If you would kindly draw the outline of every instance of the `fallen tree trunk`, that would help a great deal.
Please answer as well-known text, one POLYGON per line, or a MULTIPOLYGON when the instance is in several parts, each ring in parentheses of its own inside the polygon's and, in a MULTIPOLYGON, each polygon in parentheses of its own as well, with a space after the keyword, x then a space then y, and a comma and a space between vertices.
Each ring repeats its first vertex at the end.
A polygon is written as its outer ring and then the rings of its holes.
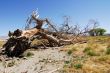
MULTIPOLYGON (((11 57, 15 56, 19 56, 26 50, 30 48, 30 45, 34 39, 44 39, 48 40, 49 44, 49 46, 60 46, 66 44, 71 43, 71 40, 67 40, 61 39, 62 35, 60 35, 54 26, 50 23, 48 19, 43 19, 45 20, 39 19, 38 18, 38 14, 36 18, 36 14, 34 12, 31 16, 30 20, 29 21, 29 26, 32 20, 34 20, 36 24, 36 26, 34 28, 26 30, 20 30, 18 29, 13 32, 14 33, 10 32, 8 33, 10 34, 8 34, 10 38, 8 40, 3 46, 5 49, 5 53, 9 56, 13 56, 11 57), (49 34, 50 32, 48 31, 46 33, 46 30, 42 29, 42 26, 44 22, 45 22, 53 28, 56 32, 51 32, 52 33, 50 34, 49 34)), ((45 48, 45 44, 42 43, 42 44, 45 48)))
MULTIPOLYGON (((35 39, 44 39, 48 40, 49 44, 49 46, 53 47, 54 46, 59 46, 67 44, 71 44, 72 43, 71 40, 69 40, 59 39, 55 37, 44 32, 44 30, 40 29, 33 28, 33 29, 22 31, 18 29, 14 31, 14 32, 10 37, 8 40, 3 46, 5 49, 5 54, 7 54, 7 56, 14 57, 12 56, 16 56, 16 57, 21 55, 24 51, 30 48, 30 46, 31 42, 35 39)), ((42 46, 46 47, 46 45, 42 43, 42 46)))

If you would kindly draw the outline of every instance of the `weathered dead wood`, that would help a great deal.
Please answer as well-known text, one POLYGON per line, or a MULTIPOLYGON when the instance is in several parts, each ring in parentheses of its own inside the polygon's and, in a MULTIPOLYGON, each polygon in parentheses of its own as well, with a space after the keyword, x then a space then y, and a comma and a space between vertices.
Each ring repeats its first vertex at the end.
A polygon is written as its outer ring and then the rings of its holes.
MULTIPOLYGON (((9 56, 14 57, 12 56, 16 56, 16 57, 21 55, 24 51, 30 48, 30 46, 31 42, 35 39, 47 39, 49 43, 50 46, 60 46, 65 44, 69 44, 72 43, 71 40, 58 39, 51 35, 45 33, 41 30, 34 28, 35 29, 31 29, 26 31, 22 31, 22 33, 20 32, 18 32, 22 34, 20 36, 16 36, 16 34, 13 35, 15 36, 10 37, 6 43, 5 43, 3 47, 5 48, 5 53, 9 56)), ((43 46, 46 47, 46 45, 42 43, 43 46)))
POLYGON ((30 40, 24 37, 20 38, 11 37, 9 40, 8 38, 8 40, 3 46, 4 49, 5 47, 5 54, 7 54, 7 56, 14 57, 12 56, 16 56, 16 57, 21 55, 24 51, 28 49, 30 44, 28 40, 30 40))
MULTIPOLYGON (((4 43, 3 48, 5 48, 5 53, 9 56, 13 57, 14 56, 19 56, 26 50, 30 48, 30 46, 31 42, 35 39, 44 39, 48 40, 49 44, 49 46, 60 46, 65 44, 69 44, 72 43, 71 40, 66 40, 58 38, 56 38, 61 36, 58 32, 49 21, 48 19, 41 20, 41 19, 36 18, 36 15, 34 14, 32 14, 31 17, 29 24, 30 24, 30 23, 33 19, 36 23, 36 26, 33 28, 26 30, 20 30, 18 29, 13 32, 14 33, 10 32, 8 33, 10 34, 8 34, 10 38, 9 38, 5 44, 4 43), (51 34, 49 34, 50 32, 43 29, 42 26, 44 22, 45 22, 53 28, 56 32, 51 32, 51 34)), ((46 47, 46 45, 42 43, 43 46, 46 47)))

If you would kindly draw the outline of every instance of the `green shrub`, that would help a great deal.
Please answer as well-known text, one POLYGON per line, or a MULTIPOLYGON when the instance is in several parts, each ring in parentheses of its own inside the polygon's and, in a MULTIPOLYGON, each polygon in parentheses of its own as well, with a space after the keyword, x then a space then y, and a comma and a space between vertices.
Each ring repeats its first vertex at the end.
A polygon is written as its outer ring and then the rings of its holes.
POLYGON ((79 63, 74 65, 75 69, 79 69, 82 68, 83 65, 79 63))
POLYGON ((84 53, 90 51, 92 49, 90 47, 86 47, 83 51, 84 53))
POLYGON ((107 48, 106 50, 106 54, 110 54, 110 48, 107 48))
POLYGON ((83 52, 90 56, 94 56, 99 55, 95 53, 91 48, 87 47, 88 48, 85 48, 83 52))
POLYGON ((87 55, 92 56, 97 56, 99 54, 97 54, 92 50, 91 50, 87 52, 87 55))
POLYGON ((68 64, 70 63, 70 61, 66 61, 63 63, 68 64))
POLYGON ((32 52, 28 52, 23 55, 26 57, 30 57, 34 55, 32 52))
POLYGON ((72 54, 72 50, 70 50, 67 52, 69 56, 70 55, 72 54))

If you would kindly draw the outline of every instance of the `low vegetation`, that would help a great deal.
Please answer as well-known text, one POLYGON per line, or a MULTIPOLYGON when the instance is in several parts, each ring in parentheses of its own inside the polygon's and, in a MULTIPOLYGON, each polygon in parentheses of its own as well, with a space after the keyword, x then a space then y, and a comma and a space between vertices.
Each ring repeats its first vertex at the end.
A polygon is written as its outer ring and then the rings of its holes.
POLYGON ((72 54, 72 50, 70 50, 67 52, 69 56, 70 55, 72 54))
POLYGON ((4 41, 0 41, 0 47, 2 47, 5 42, 4 41))
POLYGON ((110 37, 104 36, 97 36, 93 37, 89 37, 85 38, 89 41, 87 43, 83 43, 83 44, 78 43, 74 45, 69 45, 65 47, 70 50, 67 51, 68 54, 71 54, 70 57, 72 54, 73 58, 67 63, 65 63, 64 68, 65 73, 109 73, 110 69, 109 67, 110 65, 109 60, 110 62, 110 44, 109 46, 110 37), (72 47, 73 48, 77 49, 74 51, 72 51, 72 47))
POLYGON ((110 48, 107 48, 106 50, 106 54, 108 54, 109 56, 110 52, 110 48))
POLYGON ((74 67, 76 69, 81 69, 83 65, 79 63, 77 64, 75 64, 74 67))
POLYGON ((8 63, 7 66, 7 67, 11 67, 15 65, 15 61, 12 61, 8 63))
POLYGON ((25 57, 31 57, 35 54, 33 52, 27 51, 22 55, 25 57))

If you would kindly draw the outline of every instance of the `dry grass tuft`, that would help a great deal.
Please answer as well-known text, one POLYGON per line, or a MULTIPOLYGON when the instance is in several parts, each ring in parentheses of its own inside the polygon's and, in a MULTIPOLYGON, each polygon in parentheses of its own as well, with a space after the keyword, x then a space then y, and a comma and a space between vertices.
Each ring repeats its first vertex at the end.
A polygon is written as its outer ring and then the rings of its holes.
POLYGON ((6 41, 0 41, 0 47, 2 47, 5 42, 6 41))
POLYGON ((71 52, 73 56, 72 60, 68 62, 70 63, 67 64, 66 63, 64 69, 65 73, 109 73, 110 71, 110 67, 109 69, 110 65, 110 44, 109 40, 110 42, 110 37, 106 36, 99 36, 95 37, 87 37, 88 42, 83 44, 80 44, 78 43, 74 45, 69 45, 65 47, 70 50, 71 48, 71 52), (76 49, 75 51, 73 50, 72 52, 72 48, 76 49))
POLYGON ((35 54, 32 52, 27 50, 27 51, 23 53, 23 56, 26 57, 31 57, 35 54))

